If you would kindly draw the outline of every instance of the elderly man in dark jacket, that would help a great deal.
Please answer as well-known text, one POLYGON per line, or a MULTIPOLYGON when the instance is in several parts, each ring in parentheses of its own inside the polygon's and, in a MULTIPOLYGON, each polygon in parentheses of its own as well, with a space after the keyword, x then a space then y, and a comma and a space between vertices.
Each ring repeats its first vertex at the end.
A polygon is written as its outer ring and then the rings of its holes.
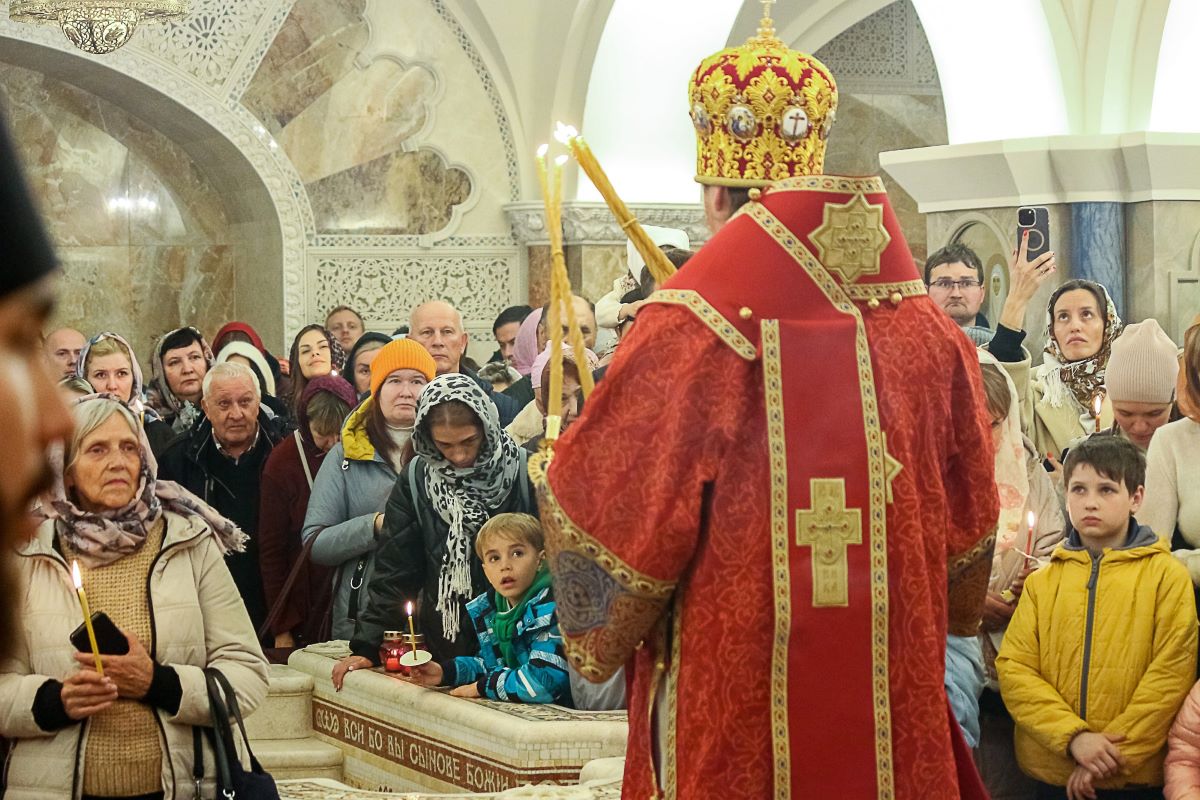
POLYGON ((239 363, 222 363, 215 366, 205 375, 201 405, 204 414, 164 452, 159 469, 159 478, 176 481, 203 499, 242 528, 250 536, 245 552, 229 554, 227 563, 256 630, 262 626, 267 613, 259 564, 257 531, 261 474, 270 452, 282 437, 281 424, 261 410, 258 383, 250 369, 239 363))

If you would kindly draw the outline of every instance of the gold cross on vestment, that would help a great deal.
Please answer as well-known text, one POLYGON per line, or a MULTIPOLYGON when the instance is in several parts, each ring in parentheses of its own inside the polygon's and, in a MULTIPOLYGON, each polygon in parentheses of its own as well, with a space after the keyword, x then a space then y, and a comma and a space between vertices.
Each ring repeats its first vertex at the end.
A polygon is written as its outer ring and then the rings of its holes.
POLYGON ((848 605, 848 545, 862 545, 862 529, 861 512, 857 509, 846 509, 845 479, 815 479, 810 480, 811 509, 796 511, 796 546, 812 548, 813 607, 844 607, 848 605))

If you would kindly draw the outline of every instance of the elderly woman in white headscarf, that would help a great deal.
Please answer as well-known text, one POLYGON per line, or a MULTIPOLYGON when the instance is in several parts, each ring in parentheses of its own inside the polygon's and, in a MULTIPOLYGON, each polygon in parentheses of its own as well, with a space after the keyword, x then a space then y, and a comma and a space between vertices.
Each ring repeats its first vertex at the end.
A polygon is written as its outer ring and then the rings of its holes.
MULTIPOLYGON (((75 428, 58 465, 56 486, 39 511, 45 520, 18 558, 21 584, 26 586, 19 615, 26 627, 15 648, 0 661, 0 734, 15 742, 7 775, 9 800, 140 797, 192 798, 193 727, 211 724, 203 669, 217 668, 234 687, 242 710, 252 711, 267 694, 267 667, 246 611, 223 559, 227 552, 244 548, 245 534, 203 502, 173 483, 156 480, 156 464, 138 420, 124 403, 106 394, 83 397, 74 408, 75 428), (92 609, 107 614, 128 645, 124 655, 106 647, 101 676, 90 653, 77 653, 69 638, 83 618, 70 573, 76 563, 92 609)), ((203 796, 213 794, 210 780, 203 796)))

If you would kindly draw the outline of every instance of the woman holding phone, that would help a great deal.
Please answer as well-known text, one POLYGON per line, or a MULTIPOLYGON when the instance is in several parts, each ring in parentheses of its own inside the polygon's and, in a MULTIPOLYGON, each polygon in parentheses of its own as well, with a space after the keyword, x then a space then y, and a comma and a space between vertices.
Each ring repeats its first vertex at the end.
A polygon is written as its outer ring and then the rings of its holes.
MULTIPOLYGON (((156 479, 156 464, 143 431, 128 406, 108 395, 88 395, 73 406, 74 428, 57 469, 55 486, 39 511, 44 520, 33 539, 18 553, 19 584, 26 587, 18 614, 26 628, 0 662, 0 735, 12 740, 6 799, 192 798, 193 726, 211 724, 203 668, 218 668, 235 688, 240 706, 247 712, 259 705, 267 693, 267 667, 246 611, 223 559, 226 552, 244 547, 246 537, 236 526, 178 485, 156 479), (101 660, 102 676, 91 651, 77 652, 71 633, 84 621, 70 572, 76 563, 92 609, 112 621, 97 626, 102 652, 101 660)), ((204 796, 213 796, 210 777, 204 796)))
POLYGON ((1071 280, 1056 288, 1048 300, 1046 315, 1046 340, 1042 363, 1034 369, 1030 355, 1023 347, 1026 310, 1039 288, 1056 274, 1055 254, 1049 250, 1030 260, 1029 231, 1025 232, 1010 261, 1011 288, 998 321, 996 333, 988 348, 1013 379, 1021 405, 1021 422, 1024 433, 1033 441, 1040 455, 1055 458, 1075 440, 1096 430, 1096 411, 1098 402, 1100 427, 1111 427, 1113 419, 1111 405, 1104 391, 1105 373, 1113 341, 1119 336, 1123 325, 1104 286, 1087 280, 1071 280))

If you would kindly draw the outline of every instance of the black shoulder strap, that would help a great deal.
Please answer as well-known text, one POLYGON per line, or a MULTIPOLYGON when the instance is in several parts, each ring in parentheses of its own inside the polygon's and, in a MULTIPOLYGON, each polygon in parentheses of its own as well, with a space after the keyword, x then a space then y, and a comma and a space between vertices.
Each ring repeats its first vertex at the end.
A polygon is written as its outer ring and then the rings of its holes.
POLYGON ((407 468, 411 499, 416 517, 419 525, 427 533, 431 533, 431 529, 426 523, 425 516, 422 510, 423 505, 420 499, 418 473, 421 464, 423 463, 421 457, 413 457, 410 461, 407 468))

